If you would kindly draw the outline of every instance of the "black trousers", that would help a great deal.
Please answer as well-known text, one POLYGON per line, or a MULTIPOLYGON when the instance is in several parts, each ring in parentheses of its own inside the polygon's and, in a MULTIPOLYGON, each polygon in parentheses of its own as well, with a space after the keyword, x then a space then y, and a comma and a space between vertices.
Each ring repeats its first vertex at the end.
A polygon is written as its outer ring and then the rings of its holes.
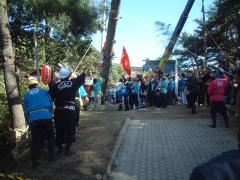
POLYGON ((77 112, 76 110, 60 109, 56 108, 55 112, 54 113, 54 118, 56 134, 56 141, 58 144, 69 143, 75 142, 75 136, 76 128, 78 121, 78 117, 77 112))
POLYGON ((225 125, 228 126, 228 117, 229 119, 227 109, 224 102, 211 102, 211 111, 210 109, 211 117, 213 125, 216 125, 216 115, 218 111, 222 116, 225 122, 225 125))
POLYGON ((124 99, 125 111, 128 111, 129 109, 129 95, 125 94, 127 95, 124 95, 124 99))
POLYGON ((167 94, 167 104, 170 105, 174 105, 175 93, 174 91, 168 91, 167 94))
POLYGON ((130 93, 129 96, 129 103, 130 109, 133 109, 134 103, 134 98, 132 93, 130 93))
POLYGON ((148 102, 150 106, 155 106, 156 104, 155 96, 155 92, 151 91, 153 92, 149 92, 149 94, 147 96, 148 102))
POLYGON ((159 96, 156 96, 156 106, 157 108, 161 108, 162 106, 162 99, 161 95, 157 95, 159 96))
POLYGON ((196 105, 197 93, 191 92, 186 96, 188 96, 188 100, 189 106, 192 110, 192 113, 196 113, 196 105))
POLYGON ((40 152, 41 152, 43 147, 44 141, 45 140, 47 139, 48 154, 48 158, 51 160, 53 157, 54 159, 54 144, 55 146, 54 130, 53 123, 51 119, 42 119, 44 120, 39 120, 33 121, 30 125, 31 135, 32 133, 31 150, 32 162, 35 163, 38 159, 40 152))
POLYGON ((162 108, 166 108, 168 104, 167 94, 163 93, 161 95, 161 104, 162 108))
POLYGON ((210 104, 210 98, 208 94, 208 91, 207 90, 208 86, 204 86, 204 104, 206 100, 207 106, 211 105, 210 104))
POLYGON ((132 94, 133 98, 133 106, 134 104, 137 109, 139 106, 139 98, 138 94, 132 94))

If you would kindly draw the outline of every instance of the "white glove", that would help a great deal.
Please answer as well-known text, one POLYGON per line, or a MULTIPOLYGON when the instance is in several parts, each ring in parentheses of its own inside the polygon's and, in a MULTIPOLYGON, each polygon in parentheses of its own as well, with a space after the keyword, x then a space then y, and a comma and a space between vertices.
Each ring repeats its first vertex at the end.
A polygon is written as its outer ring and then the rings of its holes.
POLYGON ((77 75, 74 71, 71 75, 71 79, 73 79, 77 78, 77 75))

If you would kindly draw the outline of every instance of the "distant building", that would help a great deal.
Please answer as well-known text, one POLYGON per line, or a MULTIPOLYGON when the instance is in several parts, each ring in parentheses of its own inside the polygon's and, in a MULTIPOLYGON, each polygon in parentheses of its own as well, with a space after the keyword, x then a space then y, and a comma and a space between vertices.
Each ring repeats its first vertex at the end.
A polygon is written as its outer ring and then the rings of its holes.
MULTIPOLYGON (((160 61, 161 60, 153 60, 145 59, 147 60, 142 60, 146 62, 145 63, 143 66, 143 71, 155 70, 155 69, 159 67, 160 61)), ((171 72, 175 72, 175 61, 173 60, 169 60, 167 64, 165 66, 163 72, 165 74, 169 74, 171 72)))
POLYGON ((136 75, 137 74, 142 74, 143 72, 143 67, 131 67, 131 72, 132 76, 136 75))

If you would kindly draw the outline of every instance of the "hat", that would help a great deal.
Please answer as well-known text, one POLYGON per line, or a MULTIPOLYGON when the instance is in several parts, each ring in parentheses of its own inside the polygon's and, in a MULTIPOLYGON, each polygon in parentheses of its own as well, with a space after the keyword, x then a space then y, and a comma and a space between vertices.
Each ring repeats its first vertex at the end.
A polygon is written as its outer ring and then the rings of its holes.
POLYGON ((69 75, 70 77, 71 71, 69 69, 62 67, 59 72, 59 75, 60 79, 64 79, 68 77, 69 75))
POLYGON ((34 79, 30 79, 28 83, 29 87, 31 85, 35 85, 33 84, 39 85, 39 82, 38 81, 34 79))

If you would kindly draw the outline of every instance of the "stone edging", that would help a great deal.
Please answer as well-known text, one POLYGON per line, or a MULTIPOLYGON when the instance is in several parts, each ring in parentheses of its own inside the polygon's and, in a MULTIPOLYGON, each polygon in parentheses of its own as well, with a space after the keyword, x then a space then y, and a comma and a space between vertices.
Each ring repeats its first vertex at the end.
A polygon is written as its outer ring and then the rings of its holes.
POLYGON ((109 178, 109 176, 111 172, 111 170, 114 164, 114 159, 115 161, 118 152, 122 143, 127 130, 129 126, 129 122, 130 120, 131 119, 127 118, 124 123, 117 138, 116 144, 115 144, 113 152, 111 156, 111 158, 106 169, 106 172, 104 176, 103 175, 103 180, 108 180, 109 178))

